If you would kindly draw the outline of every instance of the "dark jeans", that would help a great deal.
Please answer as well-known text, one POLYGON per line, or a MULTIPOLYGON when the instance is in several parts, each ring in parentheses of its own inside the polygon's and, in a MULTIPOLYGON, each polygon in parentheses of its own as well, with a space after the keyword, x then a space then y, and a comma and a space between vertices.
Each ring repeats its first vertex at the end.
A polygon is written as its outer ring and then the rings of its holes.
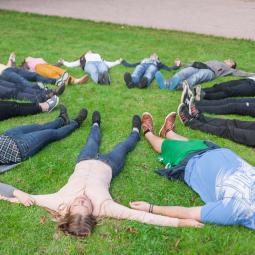
POLYGON ((69 125, 63 126, 64 122, 63 118, 58 118, 53 121, 48 123, 42 124, 36 124, 16 127, 9 130, 4 133, 6 135, 14 139, 20 151, 22 160, 24 160, 31 156, 35 154, 48 144, 54 141, 60 140, 62 139, 74 131, 78 127, 78 123, 75 121, 71 121, 69 125))
POLYGON ((31 87, 38 86, 30 82, 41 82, 47 84, 54 84, 56 83, 56 79, 44 78, 46 77, 41 76, 35 72, 31 72, 21 68, 15 68, 11 67, 4 70, 2 74, 2 78, 6 80, 14 83, 21 84, 25 86, 33 86, 31 87))
POLYGON ((0 120, 4 120, 13 117, 18 116, 22 116, 33 115, 41 112, 42 111, 39 105, 35 103, 26 103, 8 102, 0 101, 0 120))
POLYGON ((222 83, 216 84, 212 87, 203 89, 204 93, 205 91, 204 99, 211 100, 220 99, 230 97, 239 97, 246 96, 250 97, 255 96, 255 81, 251 79, 240 79, 242 80, 237 80, 229 81, 222 83))
POLYGON ((225 98, 227 99, 211 100, 203 100, 196 102, 196 106, 200 112, 204 112, 218 114, 234 114, 245 115, 255 117, 255 98, 243 98, 239 99, 231 98, 225 98))
POLYGON ((220 137, 226 138, 241 144, 244 144, 248 146, 255 147, 255 122, 253 121, 248 121, 232 120, 226 119, 212 118, 206 117, 201 114, 198 118, 195 118, 188 122, 187 124, 190 128, 199 130, 216 135, 220 137))
POLYGON ((23 86, 19 84, 12 83, 2 79, 0 78, 0 98, 3 99, 13 99, 24 100, 28 100, 32 102, 42 102, 46 101, 48 97, 46 96, 53 90, 48 90, 46 91, 42 89, 40 89, 36 84, 36 87, 23 86))
POLYGON ((111 167, 112 171, 112 175, 113 177, 117 176, 123 167, 124 165, 126 155, 135 148, 136 143, 140 140, 140 136, 137 132, 133 131, 124 142, 117 144, 112 151, 106 154, 100 154, 99 151, 99 147, 101 139, 101 135, 99 126, 93 125, 90 130, 90 133, 87 139, 86 144, 79 154, 77 161, 77 163, 84 160, 95 159, 100 160, 106 163, 111 167))

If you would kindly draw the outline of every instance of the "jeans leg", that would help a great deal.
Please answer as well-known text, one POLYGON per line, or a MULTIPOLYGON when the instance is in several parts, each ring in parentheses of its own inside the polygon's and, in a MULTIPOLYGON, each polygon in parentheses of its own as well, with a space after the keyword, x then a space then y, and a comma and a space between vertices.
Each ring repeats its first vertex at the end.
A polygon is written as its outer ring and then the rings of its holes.
POLYGON ((193 87, 194 85, 209 81, 215 79, 215 75, 212 70, 206 69, 199 69, 198 72, 197 72, 189 77, 187 80, 188 83, 190 87, 193 87))
POLYGON ((90 159, 94 159, 96 158, 99 151, 99 149, 101 138, 101 134, 99 126, 95 125, 93 125, 90 130, 90 132, 85 145, 81 151, 77 159, 77 163, 79 163, 81 161, 90 159))
POLYGON ((2 120, 17 116, 24 116, 36 114, 42 111, 38 104, 28 103, 7 102, 1 102, 0 100, 0 120, 2 120))
POLYGON ((145 72, 144 77, 146 77, 148 81, 147 87, 150 86, 151 83, 154 78, 156 73, 158 70, 158 69, 155 65, 151 64, 152 65, 149 65, 145 72))
POLYGON ((48 129, 56 129, 60 127, 64 124, 64 120, 63 119, 59 117, 60 118, 56 118, 54 121, 43 124, 35 124, 23 126, 19 126, 8 130, 8 131, 5 132, 5 135, 11 136, 22 135, 33 132, 40 131, 48 129))
POLYGON ((29 133, 26 134, 21 136, 16 137, 15 140, 19 146, 19 142, 22 141, 25 145, 26 143, 26 149, 25 151, 21 150, 22 161, 29 157, 35 154, 48 144, 55 141, 60 140, 64 138, 75 130, 78 126, 77 122, 75 121, 71 121, 70 124, 60 128, 54 129, 46 129, 29 133))
POLYGON ((137 66, 136 67, 131 76, 132 78, 133 83, 136 85, 138 85, 139 81, 140 83, 141 78, 145 72, 147 66, 144 64, 140 64, 137 66))
POLYGON ((90 76, 92 80, 96 83, 98 83, 99 77, 99 71, 97 66, 97 62, 87 62, 85 66, 85 70, 90 76))
POLYGON ((137 143, 140 139, 140 135, 136 132, 132 131, 128 138, 123 142, 118 144, 114 148, 110 153, 103 155, 101 155, 99 159, 103 161, 104 161, 111 166, 112 170, 112 176, 115 177, 117 176, 123 167, 125 161, 126 155, 134 149, 137 143))

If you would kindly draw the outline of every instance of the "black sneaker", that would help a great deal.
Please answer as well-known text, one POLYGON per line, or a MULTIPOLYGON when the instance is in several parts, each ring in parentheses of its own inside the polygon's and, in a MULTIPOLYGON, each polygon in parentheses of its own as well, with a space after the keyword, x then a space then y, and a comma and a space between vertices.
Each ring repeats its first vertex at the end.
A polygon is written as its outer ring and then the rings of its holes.
POLYGON ((142 89, 147 87, 148 83, 148 79, 145 77, 143 77, 140 82, 138 87, 142 89))
POLYGON ((64 120, 64 124, 66 125, 70 123, 70 121, 67 111, 66 107, 62 104, 59 105, 60 111, 59 117, 60 117, 64 120))
POLYGON ((130 73, 126 72, 124 75, 124 80, 126 84, 126 85, 130 90, 130 88, 134 88, 135 87, 133 83, 132 78, 130 73))
POLYGON ((96 111, 94 111, 92 115, 92 125, 95 123, 97 123, 100 128, 101 120, 100 112, 96 111))
POLYGON ((54 94, 58 96, 62 94, 64 92, 65 88, 65 84, 63 84, 60 86, 55 90, 54 89, 54 94))
POLYGON ((109 74, 106 70, 105 72, 103 72, 101 79, 101 84, 106 85, 110 85, 110 79, 109 74))
POLYGON ((191 117, 196 118, 199 116, 199 112, 197 108, 196 109, 195 100, 193 96, 190 100, 189 105, 189 113, 191 117))
POLYGON ((189 112, 187 106, 184 104, 180 104, 177 111, 178 111, 178 114, 181 122, 185 125, 192 119, 190 115, 189 116, 189 112))
POLYGON ((83 108, 82 108, 79 113, 78 116, 73 120, 77 122, 79 127, 80 127, 82 123, 87 117, 88 112, 87 109, 83 108))
POLYGON ((141 119, 138 115, 134 115, 132 121, 132 128, 137 128, 139 131, 140 134, 141 126, 141 119))

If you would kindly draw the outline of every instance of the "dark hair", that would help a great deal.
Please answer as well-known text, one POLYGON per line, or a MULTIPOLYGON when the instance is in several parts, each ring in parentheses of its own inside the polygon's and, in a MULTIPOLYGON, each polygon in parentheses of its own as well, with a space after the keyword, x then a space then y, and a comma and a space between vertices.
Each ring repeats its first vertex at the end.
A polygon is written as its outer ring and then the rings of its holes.
POLYGON ((232 61, 233 63, 232 68, 235 69, 236 69, 237 65, 237 64, 233 59, 232 61))
POLYGON ((29 70, 29 68, 26 62, 26 59, 24 59, 20 65, 20 67, 24 69, 29 70))
POLYGON ((96 219, 92 214, 84 216, 79 214, 70 215, 72 214, 68 213, 62 218, 60 218, 56 221, 58 221, 58 228, 62 231, 67 235, 71 235, 80 237, 84 237, 89 236, 92 232, 92 231, 96 224, 96 219))

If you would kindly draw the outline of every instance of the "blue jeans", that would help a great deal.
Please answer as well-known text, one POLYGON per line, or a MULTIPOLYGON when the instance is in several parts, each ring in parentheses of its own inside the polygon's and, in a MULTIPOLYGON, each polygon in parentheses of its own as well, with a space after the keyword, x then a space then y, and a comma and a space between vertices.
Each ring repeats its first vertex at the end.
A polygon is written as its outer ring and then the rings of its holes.
POLYGON ((89 74, 91 78, 95 83, 99 83, 100 77, 104 72, 107 72, 108 74, 108 66, 102 61, 88 61, 90 62, 86 62, 85 68, 85 72, 87 72, 89 74))
POLYGON ((54 84, 56 83, 56 79, 52 79, 43 77, 38 74, 35 72, 31 72, 21 68, 8 68, 4 70, 1 77, 8 81, 25 86, 33 87, 35 88, 37 87, 38 89, 38 85, 36 84, 31 83, 33 82, 41 82, 47 84, 54 84))
POLYGON ((154 64, 150 64, 142 63, 144 64, 140 64, 137 66, 136 67, 132 75, 131 75, 134 85, 138 85, 138 84, 142 78, 142 77, 146 77, 148 81, 148 86, 150 85, 155 76, 155 74, 158 70, 158 69, 154 64))
POLYGON ((77 163, 84 160, 94 159, 103 161, 111 167, 112 171, 112 176, 115 177, 119 174, 124 165, 126 155, 135 148, 136 143, 140 140, 140 136, 137 132, 133 131, 124 142, 117 144, 112 151, 106 154, 99 154, 99 147, 101 139, 101 135, 99 126, 93 125, 90 130, 90 133, 87 139, 86 144, 80 153, 77 159, 77 163))
POLYGON ((177 73, 170 79, 165 81, 166 85, 166 88, 173 90, 178 88, 182 83, 186 79, 190 87, 193 87, 194 85, 209 81, 210 81, 216 78, 214 72, 208 69, 198 69, 193 67, 189 67, 182 70, 177 73))
POLYGON ((63 126, 64 120, 60 117, 49 123, 41 124, 36 124, 24 126, 19 126, 11 129, 5 132, 4 134, 12 138, 16 143, 20 151, 21 155, 22 161, 35 154, 48 144, 55 141, 62 139, 74 131, 78 127, 78 123, 75 121, 71 121, 69 125, 63 126))

